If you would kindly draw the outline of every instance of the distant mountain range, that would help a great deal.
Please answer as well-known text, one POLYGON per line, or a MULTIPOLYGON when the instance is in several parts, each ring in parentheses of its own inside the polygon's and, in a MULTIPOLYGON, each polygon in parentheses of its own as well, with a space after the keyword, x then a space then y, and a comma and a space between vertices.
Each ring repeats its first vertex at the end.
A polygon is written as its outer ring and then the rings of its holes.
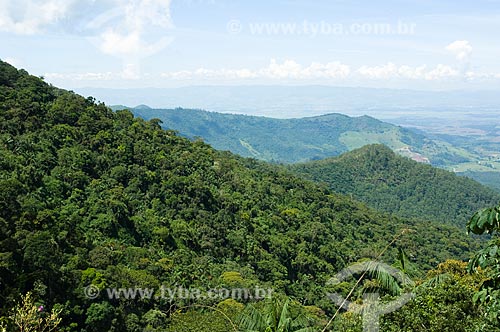
POLYGON ((226 113, 234 113, 265 116, 276 118, 288 118, 313 116, 336 112, 351 115, 361 115, 366 114, 381 119, 392 118, 409 114, 424 114, 432 108, 432 116, 444 113, 452 113, 454 118, 459 111, 467 112, 474 108, 496 108, 500 103, 500 96, 497 91, 423 91, 396 89, 385 89, 350 87, 340 87, 313 85, 305 86, 286 86, 246 85, 244 86, 191 86, 176 88, 110 89, 106 88, 81 88, 76 91, 86 96, 91 95, 109 105, 117 104, 132 105, 145 104, 157 108, 174 108, 178 107, 207 110, 226 113))
MULTIPOLYGON (((186 137, 193 138, 199 137, 219 150, 227 150, 240 155, 268 161, 290 163, 317 160, 337 155, 369 144, 378 143, 384 144, 401 154, 416 160, 442 166, 473 160, 474 156, 462 149, 456 148, 442 141, 429 139, 424 135, 411 130, 384 122, 368 116, 352 117, 336 113, 313 117, 289 119, 281 119, 211 112, 188 109, 153 109, 142 105, 131 109, 135 115, 147 119, 157 118, 161 120, 163 128, 176 130, 186 137)), ((122 109, 127 107, 114 105, 113 109, 122 109)))

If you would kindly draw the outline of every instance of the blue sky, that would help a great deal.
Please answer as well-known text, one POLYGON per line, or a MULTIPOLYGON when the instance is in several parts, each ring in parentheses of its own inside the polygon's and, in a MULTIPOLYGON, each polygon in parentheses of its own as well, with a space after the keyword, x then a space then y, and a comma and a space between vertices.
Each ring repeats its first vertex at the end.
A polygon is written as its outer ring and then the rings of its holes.
POLYGON ((45 78, 53 84, 70 89, 85 87, 171 87, 195 85, 287 84, 300 85, 315 84, 438 90, 461 89, 500 89, 500 0, 456 1, 444 0, 394 0, 388 1, 334 0, 325 1, 285 0, 266 1, 218 0, 48 0, 42 1, 0 0, 0 58, 45 78))

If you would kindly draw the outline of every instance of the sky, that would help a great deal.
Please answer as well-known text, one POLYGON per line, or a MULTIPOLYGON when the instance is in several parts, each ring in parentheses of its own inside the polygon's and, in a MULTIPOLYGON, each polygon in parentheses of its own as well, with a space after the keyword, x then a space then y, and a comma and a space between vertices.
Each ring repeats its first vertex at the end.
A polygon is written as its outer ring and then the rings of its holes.
POLYGON ((62 88, 102 87, 115 88, 177 87, 195 85, 312 85, 352 86, 432 90, 487 90, 500 89, 500 0, 387 0, 383 1, 361 0, 154 0, 0 0, 0 59, 27 70, 62 88))

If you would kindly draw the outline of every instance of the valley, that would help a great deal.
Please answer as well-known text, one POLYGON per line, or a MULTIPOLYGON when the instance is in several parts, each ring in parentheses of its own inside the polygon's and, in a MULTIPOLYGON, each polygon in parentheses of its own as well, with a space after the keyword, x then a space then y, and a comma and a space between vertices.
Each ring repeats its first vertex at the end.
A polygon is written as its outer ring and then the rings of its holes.
MULTIPOLYGON (((130 108, 135 115, 148 119, 157 118, 161 120, 163 128, 176 130, 190 139, 198 137, 217 148, 223 150, 228 150, 246 157, 279 163, 290 163, 321 159, 338 155, 369 144, 384 144, 401 155, 417 161, 430 164, 462 175, 471 177, 482 183, 500 191, 500 137, 492 114, 469 122, 470 115, 455 115, 451 112, 443 113, 442 118, 430 119, 417 117, 388 119, 401 125, 395 125, 367 116, 351 117, 337 113, 305 118, 281 119, 211 112, 188 109, 152 109, 146 106, 136 108, 130 108), (447 124, 448 118, 455 118, 455 125, 447 124), (468 123, 461 127, 457 123, 468 123)), ((114 109, 129 108, 124 106, 113 106, 114 109)))

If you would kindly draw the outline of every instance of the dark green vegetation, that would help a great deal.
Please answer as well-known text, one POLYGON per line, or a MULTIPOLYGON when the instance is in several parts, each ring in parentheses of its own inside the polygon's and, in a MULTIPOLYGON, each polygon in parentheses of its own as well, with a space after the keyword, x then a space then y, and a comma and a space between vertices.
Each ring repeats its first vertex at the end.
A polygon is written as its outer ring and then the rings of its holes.
MULTIPOLYGON (((287 169, 217 151, 200 141, 192 142, 160 127, 158 120, 139 120, 127 111, 113 112, 104 105, 46 84, 40 79, 0 61, 0 324, 10 331, 26 331, 19 324, 34 324, 30 317, 44 317, 45 326, 53 326, 57 320, 43 315, 59 312, 62 331, 229 331, 253 326, 266 331, 295 331, 309 327, 319 331, 336 308, 326 296, 326 282, 337 272, 352 262, 374 256, 388 246, 384 261, 397 264, 417 278, 439 262, 451 257, 465 259, 472 248, 464 233, 441 223, 401 219, 378 212, 324 187, 292 175, 287 169), (160 286, 194 288, 204 293, 216 287, 273 288, 275 293, 272 300, 265 301, 179 298, 106 298, 106 287, 148 287, 158 291, 160 286), (103 290, 96 299, 86 298, 84 291, 89 284, 103 290), (33 309, 34 304, 46 308, 39 312, 33 309), (24 293, 24 302, 15 306, 24 293), (280 314, 280 322, 271 321, 280 314)), ((455 289, 432 289, 425 293, 443 292, 450 296, 438 306, 440 312, 466 300, 470 292, 455 293, 455 289)), ((435 307, 424 300, 418 309, 385 324, 394 329, 435 307)), ((460 332, 465 313, 474 323, 483 315, 482 307, 476 307, 466 313, 460 311, 447 323, 460 332)), ((365 280, 364 289, 380 288, 375 281, 365 280)), ((350 325, 349 315, 344 315, 335 324, 350 325)), ((337 291, 345 294, 351 284, 341 284, 337 291)))
POLYGON ((381 143, 410 156, 414 158, 427 158, 435 165, 448 165, 472 160, 470 155, 464 151, 452 147, 442 142, 430 140, 423 135, 404 128, 380 121, 369 116, 355 117, 355 118, 340 114, 331 114, 314 117, 295 119, 281 119, 209 112, 199 110, 179 109, 152 109, 145 107, 131 109, 135 115, 146 119, 161 118, 163 128, 176 130, 190 138, 200 137, 217 149, 230 151, 243 156, 269 161, 289 163, 321 159, 337 155, 368 144, 381 143))
POLYGON ((474 211, 489 206, 496 204, 500 201, 500 194, 470 179, 458 176, 450 172, 419 163, 404 157, 398 156, 390 149, 382 145, 369 145, 334 158, 288 166, 294 171, 312 180, 325 183, 333 190, 342 194, 351 195, 355 198, 379 210, 394 213, 400 216, 434 220, 462 227, 474 211))
POLYGON ((500 192, 500 172, 492 172, 472 171, 467 171, 459 174, 471 178, 477 181, 494 189, 498 192, 500 192))
MULTIPOLYGON (((175 130, 190 138, 200 137, 219 150, 228 150, 243 156, 269 161, 286 163, 303 162, 331 157, 370 144, 384 144, 401 155, 470 177, 500 192, 500 166, 498 130, 495 125, 472 126, 459 133, 466 136, 437 134, 432 130, 450 130, 449 118, 439 120, 440 127, 436 129, 422 127, 425 123, 413 118, 405 122, 400 119, 393 119, 408 125, 420 124, 422 130, 405 128, 380 121, 368 116, 350 117, 340 114, 331 114, 313 117, 292 119, 280 119, 210 112, 187 109, 153 109, 142 105, 131 109, 135 115, 147 119, 158 118, 163 121, 162 128, 175 130)), ((124 106, 113 106, 116 110, 128 108, 124 106)), ((435 125, 435 119, 431 119, 428 124, 435 125)), ((466 123, 473 121, 467 117, 466 123)))

